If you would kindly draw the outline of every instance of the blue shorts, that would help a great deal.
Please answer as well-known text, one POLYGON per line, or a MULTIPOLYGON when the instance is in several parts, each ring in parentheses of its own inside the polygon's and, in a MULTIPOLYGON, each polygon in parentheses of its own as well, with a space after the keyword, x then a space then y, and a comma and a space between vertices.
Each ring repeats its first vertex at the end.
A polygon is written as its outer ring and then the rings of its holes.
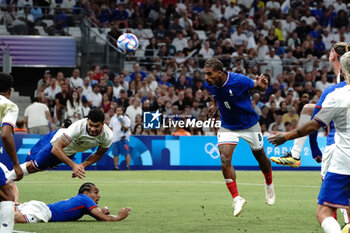
POLYGON ((6 185, 7 183, 7 179, 3 170, 0 168, 0 186, 6 185))
POLYGON ((113 143, 112 146, 112 153, 114 156, 118 156, 120 155, 125 156, 129 154, 129 144, 127 140, 124 140, 122 139, 118 141, 113 143))
POLYGON ((344 175, 328 172, 327 172, 324 180, 323 181, 320 192, 318 198, 318 204, 336 208, 340 208, 347 209, 349 208, 350 188, 350 175, 344 175))
POLYGON ((55 155, 51 153, 52 149, 52 146, 50 142, 46 142, 48 143, 38 151, 36 151, 36 153, 28 155, 26 159, 26 161, 33 161, 34 166, 38 169, 41 170, 45 170, 49 168, 54 168, 58 166, 58 165, 62 163, 55 155))

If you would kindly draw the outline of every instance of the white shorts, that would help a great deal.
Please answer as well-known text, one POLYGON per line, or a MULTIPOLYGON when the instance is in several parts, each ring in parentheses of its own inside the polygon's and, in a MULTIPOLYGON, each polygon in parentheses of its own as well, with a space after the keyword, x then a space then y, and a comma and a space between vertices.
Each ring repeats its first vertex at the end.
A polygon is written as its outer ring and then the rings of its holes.
POLYGON ((51 219, 52 215, 50 210, 48 206, 45 203, 38 201, 33 200, 33 201, 26 202, 17 206, 17 210, 24 216, 27 222, 28 223, 47 222, 51 219))
POLYGON ((335 143, 333 144, 325 147, 325 148, 324 152, 322 156, 321 172, 321 176, 323 180, 329 168, 331 161, 332 156, 335 149, 335 143))
POLYGON ((252 150, 257 151, 263 148, 263 138, 259 122, 258 121, 255 125, 249 128, 242 130, 230 130, 222 127, 219 129, 217 137, 218 137, 218 145, 225 144, 238 144, 240 138, 244 139, 250 146, 252 150))

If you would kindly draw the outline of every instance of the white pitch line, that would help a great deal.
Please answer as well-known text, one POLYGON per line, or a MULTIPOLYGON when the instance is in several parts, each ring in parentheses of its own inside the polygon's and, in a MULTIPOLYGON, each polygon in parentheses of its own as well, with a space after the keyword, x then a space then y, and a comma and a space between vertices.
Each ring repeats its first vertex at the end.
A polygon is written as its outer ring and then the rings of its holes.
MULTIPOLYGON (((218 181, 185 181, 173 180, 169 181, 161 180, 116 180, 114 181, 108 181, 98 182, 98 185, 109 184, 121 183, 140 184, 170 184, 168 183, 175 184, 220 184, 220 185, 224 184, 224 182, 218 181)), ((20 181, 19 184, 49 184, 68 185, 72 185, 72 183, 71 183, 63 182, 65 183, 57 182, 48 182, 32 181, 34 182, 28 181, 20 181)), ((297 185, 275 184, 275 187, 283 187, 304 188, 320 188, 320 186, 314 185, 297 185)), ((264 186, 264 184, 262 183, 242 183, 238 182, 238 185, 255 186, 264 186)))
POLYGON ((13 232, 18 233, 35 233, 37 232, 33 232, 21 231, 13 230, 13 232))

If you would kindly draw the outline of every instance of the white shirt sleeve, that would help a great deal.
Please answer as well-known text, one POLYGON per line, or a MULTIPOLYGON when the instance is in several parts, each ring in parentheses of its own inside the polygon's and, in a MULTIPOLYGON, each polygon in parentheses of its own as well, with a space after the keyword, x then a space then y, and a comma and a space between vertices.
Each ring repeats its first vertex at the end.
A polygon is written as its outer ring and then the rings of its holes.
POLYGON ((85 127, 86 127, 85 124, 82 123, 87 120, 85 119, 81 120, 80 120, 74 123, 67 128, 63 134, 69 141, 72 141, 73 138, 77 136, 81 133, 81 130, 85 130, 84 126, 85 127))
POLYGON ((341 108, 339 107, 337 107, 336 101, 333 94, 336 92, 332 92, 334 93, 328 95, 325 100, 322 104, 322 108, 320 112, 318 112, 314 118, 317 121, 324 127, 330 123, 338 113, 341 108), (321 124, 323 123, 324 125, 321 124))
POLYGON ((19 111, 18 106, 16 104, 12 103, 11 105, 8 105, 6 110, 4 111, 6 112, 3 118, 2 119, 1 126, 3 126, 5 124, 9 124, 14 128, 16 124, 17 119, 19 111))

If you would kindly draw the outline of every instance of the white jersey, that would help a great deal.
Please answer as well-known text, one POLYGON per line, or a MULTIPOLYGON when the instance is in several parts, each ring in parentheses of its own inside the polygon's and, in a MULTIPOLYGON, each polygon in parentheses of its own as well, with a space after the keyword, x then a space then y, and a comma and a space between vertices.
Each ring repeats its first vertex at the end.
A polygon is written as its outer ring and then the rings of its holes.
POLYGON ((17 105, 10 100, 8 99, 4 96, 0 95, 0 118, 1 128, 4 124, 8 124, 15 128, 16 123, 18 115, 19 110, 17 105))
POLYGON ((113 132, 113 142, 115 142, 120 141, 122 137, 125 137, 129 142, 129 139, 131 123, 130 119, 126 116, 125 115, 121 116, 125 126, 129 128, 130 129, 126 131, 125 132, 121 126, 120 120, 116 113, 111 119, 110 122, 109 127, 112 128, 113 132))
POLYGON ((315 116, 315 120, 328 125, 333 119, 336 131, 335 136, 335 147, 328 171, 334 173, 345 175, 350 175, 350 133, 349 135, 350 129, 350 85, 347 85, 342 88, 337 88, 333 93, 328 94, 324 102, 323 102, 321 111, 315 116))
POLYGON ((64 135, 70 142, 70 144, 63 148, 63 151, 69 156, 73 155, 79 152, 83 152, 97 146, 101 146, 103 148, 108 148, 112 145, 113 133, 112 131, 105 123, 99 135, 95 136, 89 136, 87 129, 87 118, 83 119, 79 120, 74 123, 66 129, 62 129, 58 130, 56 134, 55 134, 50 142, 52 145, 58 140, 61 135, 64 135))

